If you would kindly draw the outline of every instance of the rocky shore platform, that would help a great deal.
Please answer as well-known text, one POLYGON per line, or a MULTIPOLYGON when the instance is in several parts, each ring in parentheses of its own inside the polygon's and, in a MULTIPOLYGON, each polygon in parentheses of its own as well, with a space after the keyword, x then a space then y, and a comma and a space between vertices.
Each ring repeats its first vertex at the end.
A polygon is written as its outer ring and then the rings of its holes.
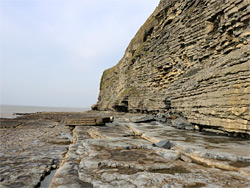
POLYGON ((1 144, 0 153, 0 188, 34 187, 67 188, 95 187, 108 188, 165 187, 183 187, 187 188, 206 187, 226 187, 245 188, 250 187, 250 140, 238 137, 229 137, 217 132, 213 133, 202 130, 196 130, 194 126, 186 121, 184 117, 166 116, 167 117, 141 114, 122 113, 99 111, 89 111, 81 113, 59 113, 45 112, 30 114, 26 114, 14 119, 1 119, 0 132, 0 140, 1 144))

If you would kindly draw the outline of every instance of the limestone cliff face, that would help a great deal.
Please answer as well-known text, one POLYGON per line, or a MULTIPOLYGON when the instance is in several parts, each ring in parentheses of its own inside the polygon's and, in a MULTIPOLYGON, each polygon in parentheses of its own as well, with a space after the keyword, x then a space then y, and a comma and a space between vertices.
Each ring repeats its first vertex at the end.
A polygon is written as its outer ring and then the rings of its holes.
POLYGON ((116 66, 104 71, 101 81, 98 102, 93 108, 100 110, 114 110, 118 111, 152 113, 166 111, 172 108, 182 112, 190 122, 197 124, 222 127, 226 130, 231 131, 250 132, 250 38, 250 0, 161 0, 157 8, 140 29, 129 45, 123 57, 116 66))

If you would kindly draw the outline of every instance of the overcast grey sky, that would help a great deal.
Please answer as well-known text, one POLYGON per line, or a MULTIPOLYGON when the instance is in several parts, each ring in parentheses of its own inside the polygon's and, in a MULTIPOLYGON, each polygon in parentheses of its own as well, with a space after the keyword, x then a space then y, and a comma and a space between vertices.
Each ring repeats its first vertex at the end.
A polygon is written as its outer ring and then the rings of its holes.
POLYGON ((0 38, 1 46, 0 50, 1 72, 1 104, 42 106, 73 107, 89 107, 97 101, 100 79, 104 70, 113 66, 121 59, 130 41, 158 4, 159 0, 0 0, 1 4, 0 16, 1 32, 0 38))

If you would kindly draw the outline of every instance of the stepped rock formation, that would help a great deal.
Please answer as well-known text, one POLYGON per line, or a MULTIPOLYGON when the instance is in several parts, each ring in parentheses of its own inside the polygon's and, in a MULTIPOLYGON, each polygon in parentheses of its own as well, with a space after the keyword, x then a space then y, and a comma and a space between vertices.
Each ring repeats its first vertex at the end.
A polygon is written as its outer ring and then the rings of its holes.
POLYGON ((140 29, 130 43, 123 57, 116 66, 104 71, 101 81, 98 102, 92 108, 98 110, 113 110, 117 111, 150 113, 165 112, 171 108, 181 112, 193 124, 223 128, 223 130, 250 133, 250 25, 250 0, 161 0, 157 8, 140 29))

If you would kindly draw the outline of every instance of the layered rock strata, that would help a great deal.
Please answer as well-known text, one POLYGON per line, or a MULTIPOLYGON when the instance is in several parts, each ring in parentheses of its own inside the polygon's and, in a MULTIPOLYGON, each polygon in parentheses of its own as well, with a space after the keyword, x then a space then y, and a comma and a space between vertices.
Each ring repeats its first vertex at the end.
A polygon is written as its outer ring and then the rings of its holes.
POLYGON ((92 109, 121 111, 128 112, 144 112, 148 113, 165 112, 171 109, 180 110, 191 123, 219 128, 224 130, 249 133, 250 129, 250 60, 250 30, 249 26, 250 4, 249 0, 204 0, 161 0, 157 8, 140 29, 130 43, 123 57, 116 66, 104 71, 101 81, 98 102, 92 109))

